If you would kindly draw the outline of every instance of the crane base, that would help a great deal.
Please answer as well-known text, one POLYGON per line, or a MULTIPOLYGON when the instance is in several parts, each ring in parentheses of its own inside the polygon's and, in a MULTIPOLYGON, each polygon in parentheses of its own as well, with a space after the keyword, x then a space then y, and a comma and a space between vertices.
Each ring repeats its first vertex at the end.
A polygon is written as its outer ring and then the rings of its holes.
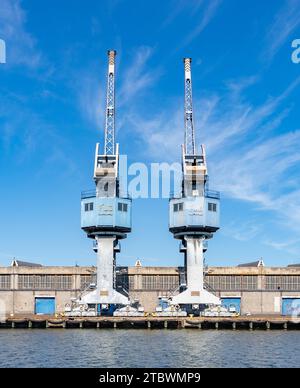
POLYGON ((171 305, 217 305, 217 306, 221 305, 221 301, 218 297, 211 293, 210 293, 204 289, 195 291, 188 288, 188 289, 181 293, 173 297, 172 298, 171 305))

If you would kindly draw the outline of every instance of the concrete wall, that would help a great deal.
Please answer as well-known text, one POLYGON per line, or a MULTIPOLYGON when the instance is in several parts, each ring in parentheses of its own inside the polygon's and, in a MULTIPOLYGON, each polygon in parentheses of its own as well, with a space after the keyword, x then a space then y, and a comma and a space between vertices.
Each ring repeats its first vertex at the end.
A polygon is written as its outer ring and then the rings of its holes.
POLYGON ((0 291, 0 298, 4 303, 6 311, 6 314, 11 315, 9 314, 20 315, 33 314, 35 310, 35 297, 54 297, 56 301, 56 309, 58 313, 64 312, 65 305, 70 302, 71 298, 76 296, 76 292, 54 291, 0 291))

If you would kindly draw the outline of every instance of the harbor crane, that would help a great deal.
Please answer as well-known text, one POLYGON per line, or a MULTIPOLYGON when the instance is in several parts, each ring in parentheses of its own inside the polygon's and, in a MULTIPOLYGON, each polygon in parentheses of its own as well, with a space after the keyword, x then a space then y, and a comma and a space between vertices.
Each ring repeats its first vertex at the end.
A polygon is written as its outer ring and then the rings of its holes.
POLYGON ((115 143, 115 65, 116 51, 110 50, 108 54, 108 68, 104 146, 104 152, 100 153, 100 144, 96 143, 96 148, 94 168, 94 179, 96 187, 94 190, 82 193, 81 204, 81 227, 88 237, 94 240, 94 249, 97 254, 97 282, 83 293, 79 300, 80 315, 110 315, 127 313, 124 315, 135 314, 136 310, 130 306, 130 301, 127 295, 117 291, 116 282, 116 255, 120 250, 119 240, 125 239, 131 230, 132 217, 131 213, 132 201, 126 193, 122 192, 119 173, 119 145, 115 143))
POLYGON ((188 312, 195 312, 200 311, 202 306, 207 305, 221 305, 220 299, 212 293, 207 291, 204 286, 204 252, 206 249, 206 241, 212 238, 214 233, 219 229, 220 199, 220 194, 217 192, 213 192, 208 189, 208 177, 206 156, 204 144, 202 145, 200 154, 197 150, 194 125, 192 92, 191 59, 185 57, 184 62, 185 86, 185 110, 184 114, 185 126, 185 135, 184 144, 182 147, 182 179, 179 195, 171 197, 169 203, 169 229, 176 239, 181 241, 180 252, 184 253, 185 262, 186 284, 186 290, 171 298, 171 305, 182 308, 188 312))

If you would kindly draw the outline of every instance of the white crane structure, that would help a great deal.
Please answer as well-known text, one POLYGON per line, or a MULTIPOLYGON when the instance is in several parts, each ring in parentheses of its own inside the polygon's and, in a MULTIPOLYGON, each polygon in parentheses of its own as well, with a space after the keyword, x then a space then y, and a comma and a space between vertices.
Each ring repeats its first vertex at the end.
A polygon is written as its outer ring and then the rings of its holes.
POLYGON ((86 232, 88 237, 95 240, 94 245, 97 256, 97 282, 86 289, 79 299, 81 310, 81 315, 113 315, 125 308, 126 314, 137 311, 130 307, 130 301, 127 294, 118 292, 116 288, 116 255, 120 250, 119 240, 126 238, 131 229, 131 211, 132 201, 126 193, 121 193, 120 188, 119 163, 119 145, 115 143, 115 62, 116 52, 111 49, 108 53, 108 72, 107 87, 104 153, 100 153, 100 143, 96 145, 94 172, 95 190, 83 192, 81 202, 81 228, 86 232))
POLYGON ((197 311, 204 305, 221 305, 220 299, 212 293, 207 291, 204 286, 204 244, 205 240, 211 239, 213 235, 219 228, 220 200, 220 193, 208 191, 208 179, 205 149, 203 145, 201 147, 201 152, 197 154, 193 115, 192 87, 191 66, 191 58, 184 58, 185 85, 185 143, 182 147, 182 181, 180 195, 171 197, 169 204, 169 228, 174 237, 181 241, 181 252, 183 252, 185 257, 186 289, 177 295, 172 297, 171 304, 183 307, 187 310, 197 311))

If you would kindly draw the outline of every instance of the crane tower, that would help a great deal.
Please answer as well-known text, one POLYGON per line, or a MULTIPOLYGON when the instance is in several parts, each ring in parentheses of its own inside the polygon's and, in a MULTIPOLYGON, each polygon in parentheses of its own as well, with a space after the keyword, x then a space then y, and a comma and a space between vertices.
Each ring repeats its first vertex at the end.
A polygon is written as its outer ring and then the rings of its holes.
POLYGON ((211 239, 213 235, 219 228, 220 200, 220 193, 208 191, 208 178, 205 149, 202 144, 200 153, 197 152, 193 115, 192 89, 191 66, 191 58, 184 58, 185 84, 185 143, 182 147, 182 174, 181 191, 179 195, 170 199, 169 206, 169 229, 176 239, 181 240, 181 250, 184 254, 185 258, 186 282, 186 290, 172 297, 171 305, 185 306, 187 310, 199 310, 201 305, 221 305, 220 299, 213 294, 207 291, 204 286, 204 244, 205 240, 211 239))
POLYGON ((86 232, 88 237, 95 240, 95 250, 97 253, 97 282, 95 289, 82 296, 81 302, 88 306, 93 306, 99 315, 104 311, 108 311, 111 315, 118 307, 125 306, 130 304, 128 297, 116 291, 116 253, 120 251, 119 240, 123 239, 127 237, 127 233, 131 232, 131 211, 132 201, 127 195, 121 193, 120 187, 119 166, 119 145, 115 143, 115 62, 116 52, 111 50, 108 53, 108 72, 107 87, 105 133, 104 154, 100 153, 100 146, 98 142, 96 148, 94 170, 94 178, 96 189, 92 191, 82 193, 81 208, 81 227, 86 232))

